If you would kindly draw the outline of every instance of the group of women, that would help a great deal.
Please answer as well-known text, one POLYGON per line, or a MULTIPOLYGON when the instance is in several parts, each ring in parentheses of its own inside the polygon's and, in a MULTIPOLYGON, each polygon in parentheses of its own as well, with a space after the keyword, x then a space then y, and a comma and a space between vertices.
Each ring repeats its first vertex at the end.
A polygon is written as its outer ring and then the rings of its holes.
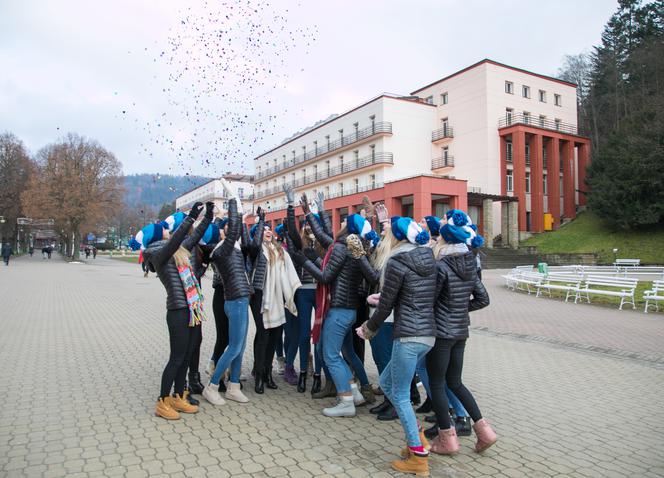
POLYGON ((313 213, 304 194, 300 201, 305 218, 297 225, 293 189, 285 188, 288 205, 286 221, 272 230, 265 223, 265 213, 258 208, 255 225, 247 229, 240 199, 223 180, 229 198, 227 217, 214 219, 214 203, 195 203, 187 216, 178 211, 161 223, 145 226, 131 243, 142 250, 147 267, 156 272, 167 292, 167 318, 172 353, 163 373, 155 414, 166 419, 179 419, 181 413, 197 413, 199 403, 190 395, 200 393, 212 405, 224 405, 225 400, 248 403, 240 379, 251 308, 256 331, 253 350, 254 391, 258 394, 277 387, 271 370, 275 351, 283 346, 285 357, 284 379, 302 393, 307 389, 312 339, 314 346, 312 397, 337 396, 337 403, 321 412, 328 417, 355 417, 357 406, 375 401, 374 392, 384 393, 385 402, 370 409, 380 417, 399 416, 408 443, 392 467, 402 472, 428 476, 428 453, 451 454, 459 452, 458 434, 470 434, 470 416, 477 439, 474 450, 481 453, 496 442, 496 435, 483 417, 473 396, 461 381, 470 312, 487 306, 490 300, 478 274, 477 250, 484 243, 466 212, 449 210, 441 220, 430 215, 419 223, 408 217, 390 216, 383 205, 372 206, 367 200, 361 213, 349 215, 339 231, 334 235, 320 194, 315 201, 319 213, 313 213), (200 372, 201 321, 205 319, 200 280, 209 265, 213 266, 213 310, 217 334, 214 350, 207 368, 211 378, 207 386, 201 385, 200 372), (363 340, 369 340, 380 377, 380 388, 375 390, 369 382, 363 363, 363 340), (414 377, 423 381, 428 398, 418 410, 413 410, 414 377), (432 409, 434 426, 425 431, 415 415, 432 409), (299 376, 293 364, 299 351, 299 376), (204 209, 203 218, 193 227, 204 209))

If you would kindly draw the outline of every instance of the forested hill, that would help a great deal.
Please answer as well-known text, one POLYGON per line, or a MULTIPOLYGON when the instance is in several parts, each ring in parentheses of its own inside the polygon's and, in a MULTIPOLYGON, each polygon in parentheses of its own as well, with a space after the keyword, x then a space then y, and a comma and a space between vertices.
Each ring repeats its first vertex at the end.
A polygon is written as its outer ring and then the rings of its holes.
POLYGON ((144 205, 158 210, 163 204, 172 202, 180 195, 208 181, 210 178, 195 176, 182 176, 147 174, 137 174, 124 176, 125 194, 125 203, 131 205, 144 205))

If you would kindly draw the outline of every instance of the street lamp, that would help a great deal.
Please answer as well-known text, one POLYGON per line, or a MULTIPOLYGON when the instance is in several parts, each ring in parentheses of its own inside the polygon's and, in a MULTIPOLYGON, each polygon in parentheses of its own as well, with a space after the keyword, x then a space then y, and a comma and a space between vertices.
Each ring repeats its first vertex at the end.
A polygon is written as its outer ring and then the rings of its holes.
POLYGON ((0 216, 0 243, 1 245, 4 241, 4 225, 6 221, 5 217, 4 216, 0 216))

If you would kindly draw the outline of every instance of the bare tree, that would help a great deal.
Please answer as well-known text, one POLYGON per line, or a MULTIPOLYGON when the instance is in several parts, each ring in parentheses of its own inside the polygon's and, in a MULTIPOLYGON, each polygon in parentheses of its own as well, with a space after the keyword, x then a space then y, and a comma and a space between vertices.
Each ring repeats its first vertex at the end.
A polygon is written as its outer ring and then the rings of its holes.
POLYGON ((16 219, 22 215, 21 193, 25 187, 32 166, 30 160, 23 144, 16 136, 7 132, 0 135, 0 216, 3 216, 5 222, 0 225, 0 236, 5 240, 16 238, 16 219))

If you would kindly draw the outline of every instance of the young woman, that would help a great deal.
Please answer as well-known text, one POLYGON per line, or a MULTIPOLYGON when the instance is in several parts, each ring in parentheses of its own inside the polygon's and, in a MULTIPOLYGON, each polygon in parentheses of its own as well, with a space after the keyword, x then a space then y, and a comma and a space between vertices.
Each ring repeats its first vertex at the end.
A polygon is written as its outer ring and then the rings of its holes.
MULTIPOLYGON (((320 268, 299 251, 295 251, 293 255, 295 262, 305 268, 319 283, 329 287, 322 295, 323 301, 319 305, 325 319, 322 325, 322 343, 324 359, 334 382, 339 399, 338 405, 323 410, 324 415, 330 417, 347 417, 355 415, 355 406, 363 404, 366 400, 355 383, 350 369, 342 357, 341 352, 355 322, 358 298, 357 292, 363 279, 363 274, 358 261, 352 257, 345 242, 350 231, 357 231, 366 240, 377 239, 377 235, 360 215, 352 215, 347 218, 347 224, 337 234, 333 246, 328 250, 320 268)), ((363 365, 355 355, 353 362, 359 377, 362 372, 366 376, 363 365)), ((317 319, 314 330, 314 338, 318 335, 317 327, 321 325, 317 319)), ((349 355, 354 355, 351 340, 350 345, 349 355)), ((308 204, 304 213, 310 214, 308 204)))
POLYGON ((248 398, 241 392, 240 379, 243 352, 245 348, 248 325, 248 313, 249 299, 252 289, 246 273, 244 257, 239 245, 241 234, 242 222, 240 213, 241 203, 224 180, 223 184, 227 192, 232 198, 228 204, 228 220, 227 233, 224 240, 218 243, 211 256, 216 270, 219 274, 223 288, 225 301, 224 306, 225 313, 228 318, 228 345, 218 360, 209 384, 203 391, 203 397, 214 405, 223 405, 225 402, 219 391, 222 374, 230 367, 230 377, 225 398, 242 403, 248 402, 248 398))
MULTIPOLYGON (((136 240, 144 247, 144 259, 152 270, 156 272, 167 293, 167 320, 171 347, 169 360, 162 375, 160 398, 156 406, 156 415, 168 419, 180 419, 179 412, 196 413, 199 408, 187 402, 184 396, 186 374, 192 352, 201 332, 200 322, 204 317, 200 290, 189 261, 189 252, 182 246, 195 220, 203 209, 202 203, 197 202, 193 206, 188 216, 183 219, 181 214, 172 216, 167 223, 173 232, 171 237, 161 224, 154 224, 147 226, 137 234, 136 240), (170 396, 172 386, 175 393, 174 397, 170 396)), ((214 203, 206 203, 206 218, 212 219, 214 203)))
POLYGON ((429 235, 411 218, 394 216, 391 220, 392 234, 396 240, 382 274, 380 296, 376 311, 357 331, 359 337, 371 339, 394 309, 394 337, 391 360, 380 375, 380 386, 396 409, 407 437, 407 447, 402 454, 403 460, 392 461, 392 466, 396 471, 428 475, 428 458, 427 443, 419 426, 410 402, 410 386, 419 359, 427 354, 434 344, 436 331, 433 310, 436 287, 436 263, 431 249, 425 246, 429 241, 429 235))
POLYGON ((459 399, 474 421, 473 427, 477 436, 475 451, 481 453, 496 442, 496 435, 482 415, 472 394, 462 383, 463 360, 466 342, 469 336, 469 312, 486 307, 489 303, 489 297, 477 274, 476 262, 467 245, 476 245, 482 241, 470 226, 470 219, 462 210, 453 210, 446 212, 447 222, 440 229, 441 237, 433 253, 439 258, 438 267, 438 291, 434 311, 436 326, 436 341, 426 360, 432 395, 433 408, 437 417, 439 433, 432 443, 432 451, 441 454, 456 454, 460 448, 455 428, 450 421, 448 400, 444 390, 446 384, 459 399))
MULTIPOLYGON (((221 276, 214 263, 215 262, 211 262, 212 267, 214 272, 212 280, 212 285, 214 292, 212 305, 215 322, 216 338, 212 355, 208 363, 207 370, 208 375, 213 376, 217 362, 228 345, 228 318, 224 310, 225 299, 224 298, 224 291, 221 276)), ((215 223, 219 229, 219 241, 223 241, 226 237, 225 230, 228 220, 227 218, 216 218, 215 223)), ((224 382, 220 380, 219 387, 224 393, 226 389, 224 382)))

